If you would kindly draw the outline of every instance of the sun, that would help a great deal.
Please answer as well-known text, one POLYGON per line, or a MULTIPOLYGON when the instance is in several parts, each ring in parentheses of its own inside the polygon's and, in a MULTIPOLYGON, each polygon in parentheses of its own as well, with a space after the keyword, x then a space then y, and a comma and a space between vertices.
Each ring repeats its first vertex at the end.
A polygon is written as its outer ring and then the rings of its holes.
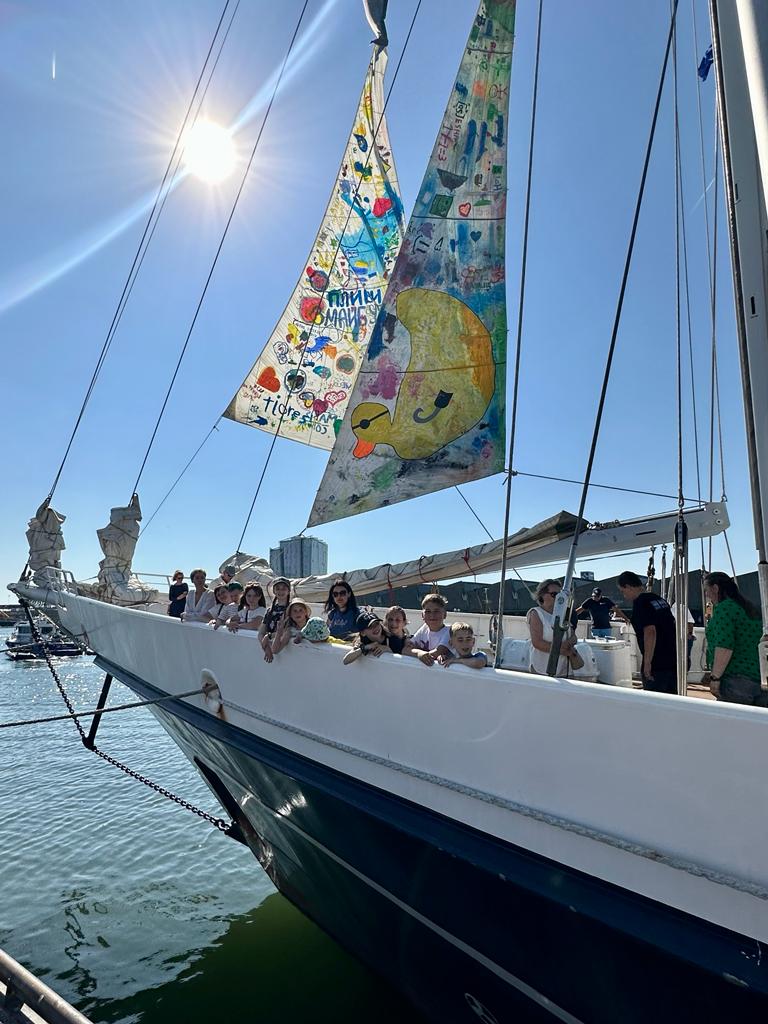
POLYGON ((187 137, 184 150, 184 162, 189 172, 206 183, 219 183, 230 175, 234 169, 236 161, 235 147, 229 131, 221 126, 209 121, 200 121, 191 128, 187 137))

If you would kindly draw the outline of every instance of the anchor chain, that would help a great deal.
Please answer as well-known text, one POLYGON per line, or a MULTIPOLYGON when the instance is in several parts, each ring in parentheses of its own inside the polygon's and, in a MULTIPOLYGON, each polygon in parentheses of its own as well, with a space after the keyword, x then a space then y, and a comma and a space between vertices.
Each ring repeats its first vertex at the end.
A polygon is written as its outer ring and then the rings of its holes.
POLYGON ((238 827, 234 822, 225 820, 212 815, 119 761, 99 748, 93 743, 89 743, 85 732, 50 656, 47 643, 37 628, 27 602, 21 599, 21 603, 35 639, 41 646, 45 660, 62 698, 74 722, 84 746, 105 761, 172 802, 191 812, 225 834, 234 836, 235 831, 238 827))

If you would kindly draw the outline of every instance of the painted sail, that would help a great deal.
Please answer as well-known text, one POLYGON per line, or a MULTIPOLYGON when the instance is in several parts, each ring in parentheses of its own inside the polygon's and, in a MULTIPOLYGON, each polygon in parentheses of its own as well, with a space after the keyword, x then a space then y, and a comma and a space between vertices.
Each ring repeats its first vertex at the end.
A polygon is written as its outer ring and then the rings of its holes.
POLYGON ((479 7, 437 139, 370 344, 309 519, 309 525, 318 525, 496 473, 504 469, 504 414, 506 350, 505 271, 506 135, 515 7, 515 0, 483 0, 479 7))
POLYGON ((387 59, 385 50, 375 49, 342 162, 319 232, 299 281, 281 317, 259 357, 223 415, 230 419, 328 451, 332 448, 377 317, 390 274, 400 248, 404 226, 401 199, 384 116, 383 80, 387 59))

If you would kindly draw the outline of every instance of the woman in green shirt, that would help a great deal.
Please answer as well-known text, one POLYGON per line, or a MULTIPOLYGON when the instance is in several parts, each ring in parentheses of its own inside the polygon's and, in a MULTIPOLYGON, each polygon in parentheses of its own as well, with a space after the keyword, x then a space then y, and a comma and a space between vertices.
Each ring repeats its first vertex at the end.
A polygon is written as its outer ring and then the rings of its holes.
POLYGON ((759 611, 743 597, 734 580, 724 573, 715 572, 704 576, 704 597, 711 603, 713 611, 706 628, 708 672, 703 681, 709 683, 711 691, 718 700, 742 704, 766 706, 765 694, 761 690, 758 648, 762 633, 762 623, 759 611))

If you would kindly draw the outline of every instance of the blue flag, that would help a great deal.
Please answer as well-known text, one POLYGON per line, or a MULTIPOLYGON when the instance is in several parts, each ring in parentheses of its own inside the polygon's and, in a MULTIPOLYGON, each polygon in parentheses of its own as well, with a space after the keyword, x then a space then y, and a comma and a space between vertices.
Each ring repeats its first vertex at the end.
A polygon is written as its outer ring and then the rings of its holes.
POLYGON ((713 48, 711 44, 700 61, 697 72, 702 82, 706 80, 713 63, 713 48))

